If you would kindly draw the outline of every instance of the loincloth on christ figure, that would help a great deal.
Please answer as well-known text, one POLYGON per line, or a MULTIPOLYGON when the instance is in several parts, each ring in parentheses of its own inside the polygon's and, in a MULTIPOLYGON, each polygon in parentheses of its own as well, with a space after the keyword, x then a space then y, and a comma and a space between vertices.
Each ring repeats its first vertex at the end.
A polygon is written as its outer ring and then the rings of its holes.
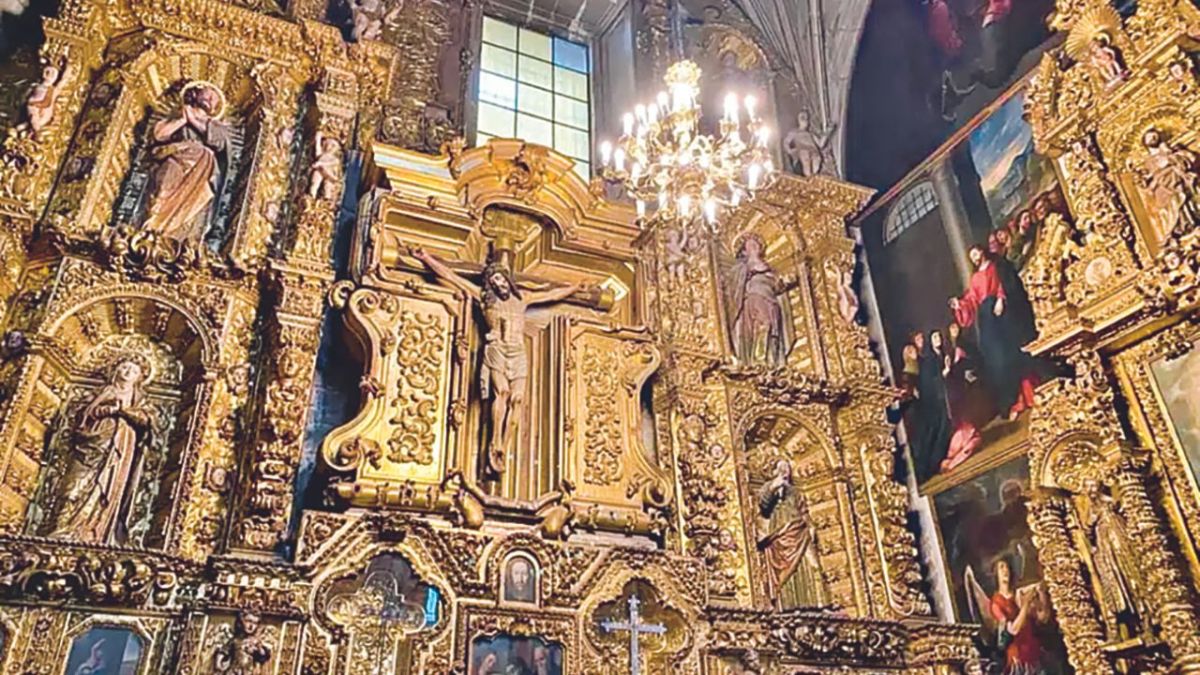
POLYGON ((510 384, 510 391, 516 391, 518 387, 523 387, 528 374, 528 357, 523 342, 504 342, 489 335, 483 350, 483 364, 480 374, 480 381, 482 397, 489 400, 492 396, 492 382, 494 376, 502 377, 510 384))

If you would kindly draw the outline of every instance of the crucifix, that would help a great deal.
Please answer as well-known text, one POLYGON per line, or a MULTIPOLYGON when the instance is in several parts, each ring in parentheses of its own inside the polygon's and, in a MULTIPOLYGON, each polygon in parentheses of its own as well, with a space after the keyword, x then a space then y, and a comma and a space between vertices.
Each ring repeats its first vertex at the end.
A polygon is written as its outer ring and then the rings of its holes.
POLYGON ((503 474, 507 456, 513 449, 526 404, 526 388, 529 377, 529 361, 524 336, 527 313, 532 306, 572 302, 604 311, 611 307, 611 299, 600 289, 583 284, 549 287, 544 290, 530 291, 520 287, 511 269, 512 251, 506 246, 496 245, 478 283, 469 280, 446 263, 423 249, 412 247, 409 252, 443 283, 465 294, 481 306, 485 325, 482 366, 479 377, 482 398, 489 401, 487 414, 491 429, 484 456, 484 466, 492 476, 503 474))
POLYGON ((641 622, 639 609, 640 601, 635 593, 628 600, 629 610, 628 620, 618 622, 606 620, 601 623, 601 627, 608 633, 619 631, 628 631, 630 635, 629 639, 630 667, 630 675, 640 675, 641 671, 640 656, 640 639, 642 634, 648 634, 661 635, 666 633, 667 628, 660 624, 645 624, 641 622))

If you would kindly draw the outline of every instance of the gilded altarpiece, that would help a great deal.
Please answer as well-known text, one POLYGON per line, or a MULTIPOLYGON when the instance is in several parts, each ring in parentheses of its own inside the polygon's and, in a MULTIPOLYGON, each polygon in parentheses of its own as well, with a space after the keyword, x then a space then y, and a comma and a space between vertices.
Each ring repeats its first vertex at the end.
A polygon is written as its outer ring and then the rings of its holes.
POLYGON ((1187 36, 1200 18, 1191 4, 1143 1, 1125 17, 1103 2, 1060 2, 1051 26, 1067 35, 1062 49, 1043 58, 1028 92, 1026 110, 1039 151, 1057 158, 1075 222, 1059 236, 1039 243, 1033 264, 1044 272, 1030 292, 1040 336, 1026 350, 1055 359, 1067 368, 1067 377, 1039 388, 1031 423, 1029 523, 1039 547, 1039 560, 1075 672, 1193 672, 1199 641, 1195 545, 1196 492, 1190 445, 1195 392, 1187 389, 1194 367, 1187 358, 1194 340, 1196 221, 1192 218, 1197 170, 1192 133, 1197 107, 1193 41, 1187 36))
MULTIPOLYGON (((899 394, 883 384, 855 310, 853 245, 844 228, 869 193, 827 178, 784 178, 715 225, 645 220, 577 176, 570 158, 511 139, 471 149, 452 132, 461 123, 479 5, 468 2, 267 3, 147 0, 61 3, 41 55, 61 72, 4 142, 0 188, 6 258, 0 373, 0 660, 4 672, 312 674, 498 672, 502 665, 573 674, 624 672, 637 639, 644 673, 971 672, 972 628, 935 622, 924 594, 886 409, 899 394), (357 413, 322 439, 306 494, 297 494, 321 340, 353 353, 361 371, 357 413), (339 222, 350 241, 349 265, 340 278, 332 261, 339 222), (359 193, 344 194, 361 159, 359 193)), ((647 2, 642 16, 653 19, 663 3, 647 2)))

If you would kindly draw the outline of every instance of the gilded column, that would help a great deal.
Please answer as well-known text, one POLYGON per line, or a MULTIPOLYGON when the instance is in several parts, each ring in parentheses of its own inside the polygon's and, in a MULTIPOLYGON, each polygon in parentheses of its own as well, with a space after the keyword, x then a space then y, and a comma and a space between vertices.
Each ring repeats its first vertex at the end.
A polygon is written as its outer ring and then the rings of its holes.
POLYGON ((308 414, 325 299, 334 277, 330 259, 334 228, 344 185, 344 151, 351 137, 351 125, 354 115, 353 101, 318 92, 313 109, 311 142, 306 145, 309 170, 305 192, 300 198, 295 228, 284 237, 284 257, 270 261, 272 307, 264 348, 272 357, 265 374, 265 392, 259 413, 257 440, 245 471, 244 492, 232 538, 233 548, 263 552, 273 551, 285 539, 292 512, 295 480, 308 414))
POLYGON ((1200 672, 1200 614, 1197 610, 1195 596, 1182 571, 1182 561, 1175 555, 1172 542, 1146 490, 1144 473, 1136 467, 1131 459, 1125 458, 1118 466, 1113 477, 1118 502, 1142 557, 1138 565, 1146 576, 1152 597, 1148 599, 1154 608, 1162 639, 1168 644, 1175 660, 1173 672, 1200 672))
POLYGON ((1101 647, 1104 642, 1104 630, 1092 600, 1092 593, 1083 563, 1072 543, 1067 524, 1070 505, 1061 497, 1044 490, 1037 490, 1030 500, 1029 522, 1033 533, 1043 573, 1071 661, 1077 672, 1095 674, 1116 672, 1105 657, 1101 647))

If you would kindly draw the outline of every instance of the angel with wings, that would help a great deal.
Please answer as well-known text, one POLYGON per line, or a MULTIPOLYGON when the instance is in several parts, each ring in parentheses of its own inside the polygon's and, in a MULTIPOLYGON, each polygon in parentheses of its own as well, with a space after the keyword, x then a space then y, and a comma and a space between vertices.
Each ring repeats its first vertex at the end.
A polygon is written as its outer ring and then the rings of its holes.
POLYGON ((1052 611, 1047 591, 1042 581, 1035 582, 1014 589, 1013 569, 1007 559, 1001 557, 992 564, 997 587, 995 592, 989 596, 978 581, 972 567, 967 566, 964 576, 968 604, 973 620, 981 623, 987 633, 995 636, 997 646, 1004 653, 1003 675, 1043 675, 1050 672, 1047 653, 1040 636, 1040 627, 1052 621, 1052 611))

